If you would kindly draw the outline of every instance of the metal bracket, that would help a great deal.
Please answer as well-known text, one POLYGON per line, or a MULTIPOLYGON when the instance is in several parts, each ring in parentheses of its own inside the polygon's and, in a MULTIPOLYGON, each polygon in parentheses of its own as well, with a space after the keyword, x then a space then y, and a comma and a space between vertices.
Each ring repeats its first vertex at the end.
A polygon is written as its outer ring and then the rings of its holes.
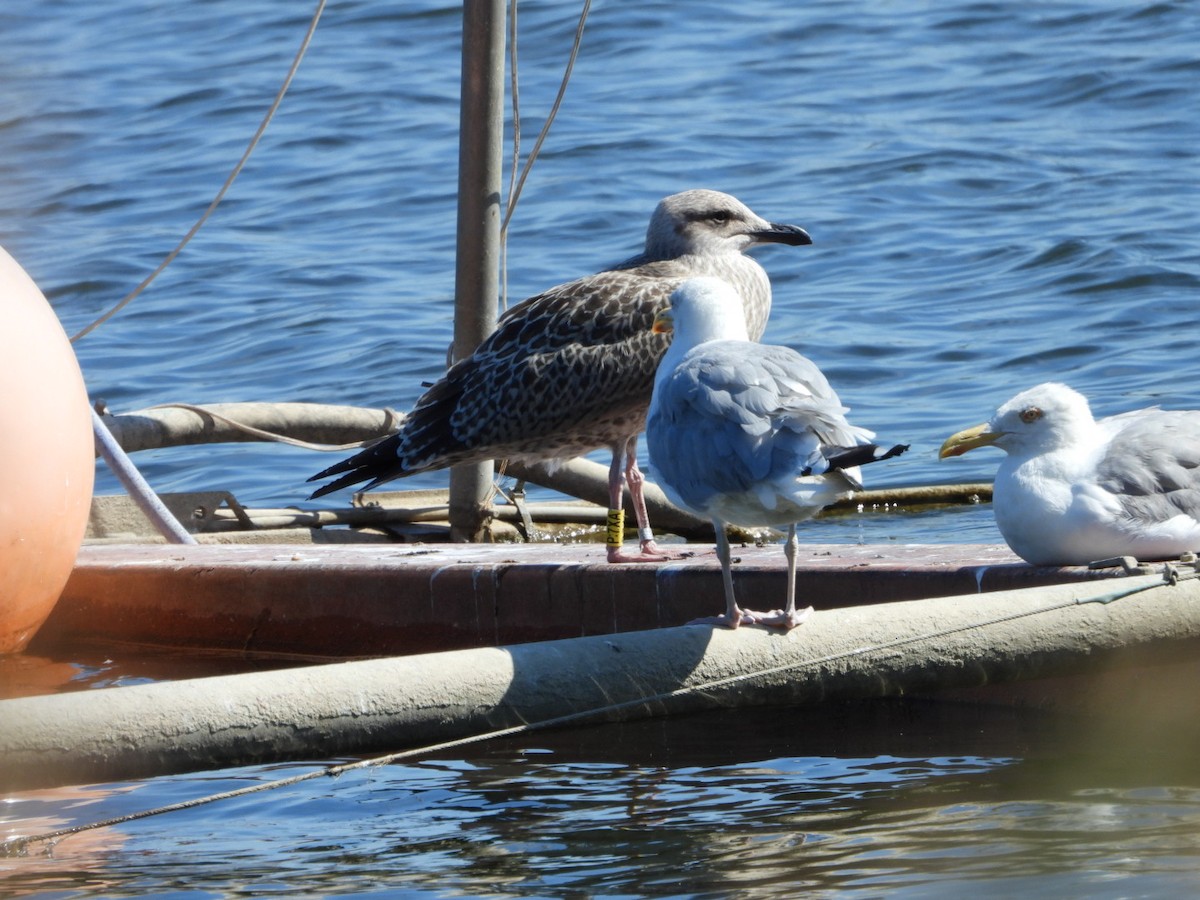
POLYGON ((515 524, 523 539, 527 542, 531 541, 535 530, 531 514, 526 502, 525 481, 521 479, 506 497, 516 509, 519 515, 519 521, 515 524))
POLYGON ((1153 567, 1147 564, 1141 564, 1134 556, 1119 556, 1093 561, 1088 564, 1087 569, 1094 570, 1121 567, 1126 576, 1153 574, 1153 567))
MULTIPOLYGON (((1165 585, 1173 586, 1184 580, 1200 578, 1200 560, 1195 553, 1187 552, 1176 561, 1165 562, 1160 572, 1161 581, 1157 583, 1116 590, 1099 596, 1077 599, 1076 603, 1097 603, 1106 604, 1142 591, 1165 585)), ((1126 576, 1143 576, 1156 574, 1151 565, 1138 562, 1133 556, 1123 556, 1089 563, 1089 569, 1122 567, 1126 576)))

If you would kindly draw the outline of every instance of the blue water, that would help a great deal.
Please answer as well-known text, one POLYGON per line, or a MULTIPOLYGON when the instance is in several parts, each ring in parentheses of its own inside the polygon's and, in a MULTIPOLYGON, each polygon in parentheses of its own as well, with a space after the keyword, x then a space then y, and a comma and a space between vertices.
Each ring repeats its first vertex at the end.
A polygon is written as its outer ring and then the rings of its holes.
MULTIPOLYGON (((8 896, 120 896, 627 897, 749 898, 845 897, 1177 897, 1194 895, 1200 876, 1200 788, 1195 775, 1196 731, 1168 746, 1105 732, 1090 735, 1041 716, 994 709, 899 703, 846 709, 741 711, 509 739, 450 756, 356 771, 72 836, 21 859, 0 859, 0 888, 8 896)), ((16 797, 0 811, 0 832, 20 816, 44 829, 94 821, 310 772, 313 766, 294 764, 65 790, 16 797)))
MULTIPOLYGON (((509 242, 508 288, 513 300, 633 254, 657 199, 686 187, 709 186, 734 193, 767 218, 805 226, 815 245, 757 251, 776 288, 768 340, 797 347, 821 364, 859 422, 914 449, 872 475, 872 486, 990 479, 997 459, 984 453, 938 464, 935 450, 949 433, 985 419, 1001 400, 1042 380, 1063 380, 1086 393, 1102 414, 1149 404, 1200 408, 1200 356, 1194 327, 1200 298, 1200 56, 1200 21, 1189 3, 771 2, 596 4, 565 103, 522 197, 509 242)), ((143 296, 76 347, 92 395, 120 412, 168 401, 288 400, 406 408, 441 369, 451 327, 459 75, 459 10, 449 3, 332 2, 280 113, 225 201, 189 248, 143 296)), ((299 45, 311 7, 254 0, 186 2, 47 0, 0 10, 0 240, 45 290, 69 333, 82 329, 147 275, 201 214, 249 141, 299 45)), ((980 850, 1013 862, 1024 822, 1038 835, 1065 828, 1099 855, 1090 868, 1066 851, 1041 860, 1020 887, 1071 895, 1140 896, 1195 888, 1196 779, 1150 780, 1135 789, 1103 773, 1069 794, 1035 790, 1015 809, 982 782, 893 809, 891 831, 863 833, 845 823, 874 812, 848 754, 828 753, 834 776, 820 790, 850 818, 823 820, 814 832, 852 850, 830 857, 827 890, 924 895, 1018 887, 952 849, 913 863, 904 827, 1006 809, 1009 831, 967 827, 980 850), (1131 866, 1120 846, 1149 834, 1175 834, 1177 854, 1131 866), (1092 796, 1100 796, 1118 826, 1091 836, 1092 796), (903 858, 912 864, 866 881, 873 862, 903 858)), ((656 894, 782 896, 796 871, 778 866, 751 883, 637 882, 638 842, 603 853, 604 828, 641 775, 614 775, 584 755, 577 765, 611 791, 596 818, 583 815, 597 869, 578 881, 520 880, 501 862, 513 856, 523 872, 544 836, 495 845, 483 835, 490 816, 573 830, 589 796, 495 807, 492 793, 472 793, 442 816, 437 785, 411 800, 417 821, 436 821, 428 857, 392 853, 402 839, 376 823, 371 786, 250 804, 269 823, 291 823, 299 805, 311 834, 248 850, 247 871, 282 870, 263 890, 305 892, 303 872, 354 858, 383 884, 426 893, 540 896, 656 894), (464 865, 494 880, 418 878, 464 865), (330 816, 341 852, 319 836, 330 816), (480 858, 464 863, 460 826, 480 858)), ((144 453, 137 460, 160 491, 229 489, 247 504, 296 504, 328 457, 284 446, 231 445, 144 453)), ((137 837, 92 859, 118 887, 201 896, 252 880, 190 843, 172 850, 137 837)), ((527 149, 553 99, 577 19, 573 4, 521 4, 520 77, 523 147, 527 149)), ((986 506, 975 510, 869 518, 840 526, 851 540, 998 540, 986 506)), ((772 786, 756 783, 721 837, 724 858, 752 855, 772 817, 772 786)), ((728 780, 704 770, 675 793, 668 818, 721 799, 728 780)), ((959 764, 932 750, 917 764, 935 783, 959 783, 959 764)), ((172 791, 152 782, 131 794, 133 804, 155 804, 172 791)), ((782 795, 802 813, 810 796, 786 777, 782 795)), ((578 849, 570 842, 545 855, 551 873, 578 849)), ((979 753, 982 768, 1006 772, 1010 755, 979 753)), ((555 786, 586 777, 570 766, 550 778, 555 786)), ((749 745, 739 762, 774 758, 749 745)), ((437 474, 410 480, 413 487, 445 484, 437 474)), ((774 771, 805 768, 785 753, 774 771)), ((115 480, 100 471, 98 490, 116 492, 115 480)), ((1077 756, 1054 757, 1067 772, 1077 756)))
MULTIPOLYGON (((509 242, 508 287, 513 300, 627 257, 638 249, 649 213, 660 196, 697 185, 729 190, 770 219, 804 225, 816 244, 756 251, 775 283, 775 308, 766 339, 803 349, 824 368, 859 422, 914 450, 873 475, 873 486, 990 478, 997 460, 987 452, 938 464, 935 450, 950 432, 985 419, 1001 400, 1044 379, 1067 380, 1105 413, 1148 404, 1200 407, 1200 360, 1192 327, 1200 294, 1200 134, 1196 12, 1188 4, 775 2, 731 8, 722 3, 597 5, 564 104, 523 196, 509 242)), ((180 258, 125 312, 76 345, 91 393, 119 412, 168 401, 295 400, 406 408, 442 369, 452 316, 460 19, 453 4, 332 3, 281 111, 224 204, 180 258)), ((0 241, 45 289, 70 334, 80 330, 146 276, 204 210, 248 142, 298 47, 310 8, 261 2, 160 3, 59 1, 1 13, 0 70, 7 100, 0 130, 0 241)), ((304 499, 304 479, 331 458, 283 446, 161 450, 138 459, 160 490, 230 489, 245 503, 280 505, 304 499)), ((557 88, 578 12, 561 4, 533 3, 520 7, 521 147, 528 149, 557 88)), ((445 475, 429 474, 408 485, 442 486, 445 475)), ((118 490, 104 471, 100 491, 118 490)))

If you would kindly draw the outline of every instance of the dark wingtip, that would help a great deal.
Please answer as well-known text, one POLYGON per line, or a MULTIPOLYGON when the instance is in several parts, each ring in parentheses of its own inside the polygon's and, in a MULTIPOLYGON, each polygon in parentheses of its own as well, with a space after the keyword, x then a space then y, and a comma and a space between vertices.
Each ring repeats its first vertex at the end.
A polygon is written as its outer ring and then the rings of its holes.
MULTIPOLYGON (((861 444, 853 447, 830 447, 826 449, 825 454, 828 465, 826 471, 848 469, 869 464, 901 455, 908 450, 910 445, 906 444, 898 444, 885 451, 878 444, 861 444)), ((812 474, 811 469, 805 469, 800 474, 805 475, 812 474)))
POLYGON ((356 455, 342 460, 322 470, 306 479, 306 482, 312 482, 350 471, 358 467, 362 463, 359 459, 360 453, 356 455))
MULTIPOLYGON (((316 489, 309 495, 308 500, 313 500, 334 492, 338 490, 343 486, 347 479, 341 478, 321 486, 316 489)), ((321 477, 323 475, 317 475, 306 480, 309 482, 321 477)))
POLYGON ((311 500, 316 499, 344 488, 370 479, 372 476, 360 470, 356 470, 316 489, 307 499, 311 500))
POLYGON ((320 486, 307 498, 310 500, 315 499, 338 490, 344 487, 364 480, 369 476, 362 474, 361 468, 355 464, 355 456, 335 464, 306 479, 306 484, 336 475, 343 475, 328 484, 320 486))
POLYGON ((395 453, 398 442, 398 435, 392 435, 366 447, 357 453, 334 464, 306 479, 308 483, 335 476, 342 476, 316 489, 307 499, 315 499, 349 486, 374 479, 370 487, 404 474, 403 467, 398 465, 395 453))

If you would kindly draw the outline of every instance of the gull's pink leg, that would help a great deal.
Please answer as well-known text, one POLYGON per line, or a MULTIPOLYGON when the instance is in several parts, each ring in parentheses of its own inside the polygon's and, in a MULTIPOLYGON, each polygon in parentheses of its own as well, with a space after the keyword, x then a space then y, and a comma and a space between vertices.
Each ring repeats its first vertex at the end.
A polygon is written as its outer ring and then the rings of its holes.
POLYGON ((796 527, 794 523, 789 526, 788 538, 785 544, 785 555, 788 564, 787 575, 787 598, 784 610, 774 610, 770 613, 762 613, 748 610, 743 612, 743 617, 751 617, 756 624, 779 627, 789 630, 804 622, 814 612, 811 606, 797 612, 795 605, 796 573, 796 556, 797 552, 796 527))
POLYGON ((721 564, 724 590, 726 601, 726 611, 722 615, 697 619, 687 624, 710 624, 724 626, 735 629, 742 624, 755 624, 754 614, 741 610, 736 603, 731 572, 731 552, 723 521, 714 518, 713 523, 716 535, 716 554, 721 564))
POLYGON ((678 557, 660 550, 654 538, 650 527, 643 494, 644 476, 637 465, 636 458, 637 436, 635 435, 615 445, 609 473, 609 522, 607 540, 607 560, 611 563, 666 561, 678 557), (623 507, 623 487, 627 481, 638 526, 639 538, 639 550, 637 554, 626 554, 622 548, 624 512, 623 507))

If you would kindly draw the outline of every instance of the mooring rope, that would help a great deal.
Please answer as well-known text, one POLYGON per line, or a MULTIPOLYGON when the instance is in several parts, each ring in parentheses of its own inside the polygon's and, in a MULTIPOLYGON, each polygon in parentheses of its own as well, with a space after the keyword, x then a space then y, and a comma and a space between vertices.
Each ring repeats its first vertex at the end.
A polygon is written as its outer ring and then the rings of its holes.
POLYGON ((1200 563, 1192 563, 1189 570, 1167 563, 1158 579, 1092 596, 1079 596, 1038 609, 1008 613, 980 621, 945 628, 871 645, 730 676, 651 695, 469 736, 346 763, 333 765, 287 777, 97 821, 68 827, 36 835, 11 837, 0 843, 0 857, 25 854, 30 844, 56 840, 87 831, 119 825, 155 816, 294 785, 322 777, 336 777, 355 770, 378 767, 414 757, 512 736, 568 725, 577 725, 615 713, 768 677, 838 662, 922 642, 1092 603, 1108 604, 1145 591, 1200 577, 1200 563))
POLYGON ((288 72, 273 101, 243 154, 205 211, 172 251, 162 261, 136 288, 101 316, 70 338, 73 344, 105 323, 123 309, 150 285, 180 253, 199 231, 216 209, 244 167, 266 131, 290 86, 307 51, 328 0, 318 0, 307 31, 288 72))

